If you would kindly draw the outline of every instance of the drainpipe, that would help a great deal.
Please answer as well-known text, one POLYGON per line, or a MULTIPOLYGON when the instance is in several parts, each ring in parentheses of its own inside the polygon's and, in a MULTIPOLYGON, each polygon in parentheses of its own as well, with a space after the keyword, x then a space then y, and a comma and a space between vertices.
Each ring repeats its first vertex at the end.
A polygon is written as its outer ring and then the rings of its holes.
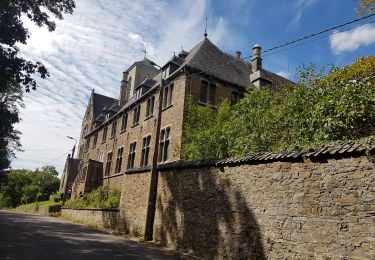
POLYGON ((161 70, 161 80, 159 90, 159 101, 158 110, 157 123, 155 133, 154 146, 154 150, 151 168, 151 177, 149 193, 146 221, 144 237, 147 242, 153 240, 153 228, 155 215, 156 205, 157 192, 158 180, 158 174, 157 167, 158 161, 159 141, 161 122, 162 109, 163 93, 164 86, 163 85, 163 72, 160 66, 156 64, 151 64, 158 66, 161 70))

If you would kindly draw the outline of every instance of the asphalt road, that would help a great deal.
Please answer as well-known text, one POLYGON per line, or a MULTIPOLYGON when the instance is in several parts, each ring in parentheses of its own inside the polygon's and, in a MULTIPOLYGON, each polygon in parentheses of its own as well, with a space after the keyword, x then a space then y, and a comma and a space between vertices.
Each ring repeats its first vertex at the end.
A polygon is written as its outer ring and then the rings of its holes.
POLYGON ((71 223, 57 218, 37 216, 33 215, 16 213, 5 211, 0 211, 0 259, 35 259, 42 260, 47 259, 55 260, 62 259, 66 260, 77 259, 88 259, 93 260, 100 259, 104 260, 115 259, 179 259, 179 258, 161 250, 147 246, 142 245, 134 241, 128 240, 123 237, 111 235, 102 231, 71 223))

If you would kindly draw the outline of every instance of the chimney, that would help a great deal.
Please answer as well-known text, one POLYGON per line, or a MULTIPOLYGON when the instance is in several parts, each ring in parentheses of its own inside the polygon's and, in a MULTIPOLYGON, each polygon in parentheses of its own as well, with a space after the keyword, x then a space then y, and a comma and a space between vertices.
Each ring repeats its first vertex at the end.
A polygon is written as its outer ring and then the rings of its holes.
POLYGON ((236 57, 237 59, 241 59, 241 51, 236 51, 236 57))
POLYGON ((261 53, 261 49, 260 45, 256 44, 257 45, 254 45, 252 54, 252 58, 251 62, 252 72, 254 72, 258 71, 262 69, 262 62, 261 53))
POLYGON ((120 93, 119 104, 121 108, 125 103, 126 103, 128 99, 128 94, 127 96, 128 90, 127 91, 128 86, 128 82, 127 80, 128 76, 128 72, 126 71, 124 71, 123 74, 123 78, 121 82, 120 93))

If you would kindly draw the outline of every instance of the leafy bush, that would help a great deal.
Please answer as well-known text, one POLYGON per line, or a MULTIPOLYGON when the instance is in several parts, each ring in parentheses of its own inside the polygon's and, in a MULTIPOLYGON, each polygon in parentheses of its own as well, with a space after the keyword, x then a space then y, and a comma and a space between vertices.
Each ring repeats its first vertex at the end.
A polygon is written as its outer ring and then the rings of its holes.
POLYGON ((83 197, 75 199, 71 199, 65 202, 64 207, 71 208, 98 208, 103 209, 118 208, 120 200, 121 192, 115 189, 111 190, 106 186, 103 186, 89 193, 83 195, 83 197))
POLYGON ((62 193, 55 193, 57 194, 53 194, 49 196, 49 201, 58 202, 62 201, 62 193))
POLYGON ((239 156, 251 153, 264 152, 276 152, 298 148, 308 148, 331 143, 359 139, 375 135, 375 56, 369 56, 358 60, 352 65, 341 68, 331 67, 326 75, 323 70, 318 71, 314 65, 303 67, 299 72, 299 84, 275 89, 257 89, 249 88, 243 99, 232 107, 226 100, 221 103, 216 111, 209 107, 195 106, 190 101, 187 110, 188 116, 184 128, 184 140, 181 152, 183 159, 190 160, 220 158, 230 156, 239 156))

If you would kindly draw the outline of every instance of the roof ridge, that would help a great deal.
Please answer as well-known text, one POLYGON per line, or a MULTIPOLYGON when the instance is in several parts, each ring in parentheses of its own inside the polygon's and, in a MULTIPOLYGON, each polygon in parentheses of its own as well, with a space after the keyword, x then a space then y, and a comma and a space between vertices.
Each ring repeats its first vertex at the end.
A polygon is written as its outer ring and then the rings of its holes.
POLYGON ((108 96, 94 92, 93 95, 101 96, 104 97, 116 100, 118 100, 118 99, 108 96))

